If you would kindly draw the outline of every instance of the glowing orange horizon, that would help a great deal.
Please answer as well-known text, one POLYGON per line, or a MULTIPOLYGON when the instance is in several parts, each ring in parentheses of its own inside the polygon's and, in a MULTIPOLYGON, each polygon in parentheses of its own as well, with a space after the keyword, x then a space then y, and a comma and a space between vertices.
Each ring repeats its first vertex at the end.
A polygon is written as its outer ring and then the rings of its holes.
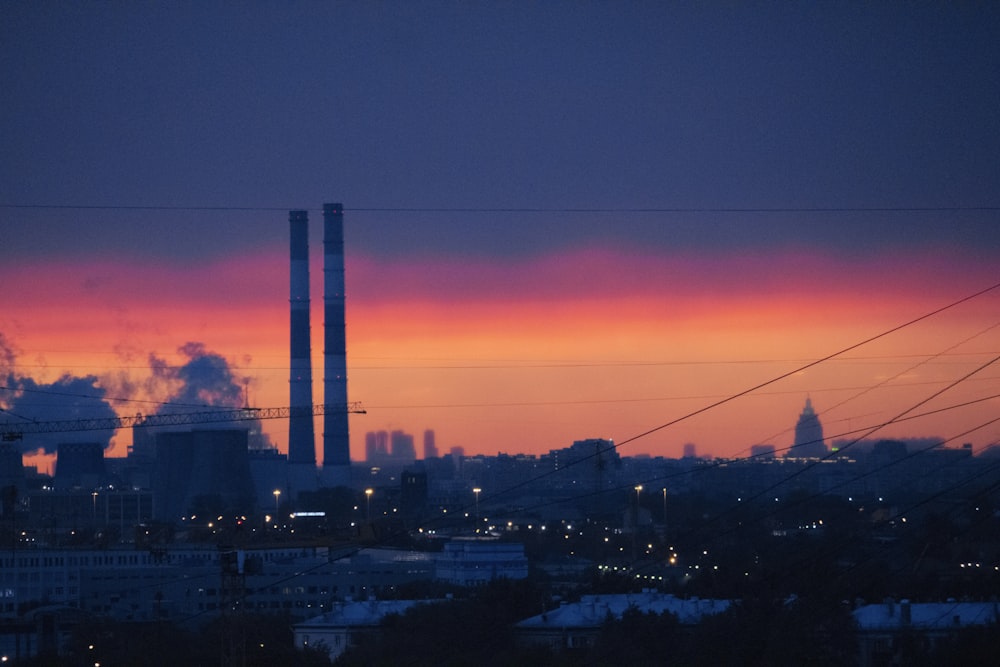
MULTIPOLYGON (((364 402, 370 414, 352 418, 352 459, 361 460, 365 431, 399 428, 414 433, 435 428, 441 451, 458 444, 468 453, 521 452, 539 454, 589 436, 628 439, 867 338, 988 285, 994 271, 989 265, 967 263, 956 273, 957 258, 919 254, 887 258, 875 265, 792 251, 761 256, 665 257, 622 251, 585 249, 510 263, 423 259, 382 265, 369 258, 347 258, 349 395, 364 402)), ((194 340, 228 359, 236 376, 249 378, 250 401, 259 407, 288 404, 287 258, 275 252, 196 267, 102 263, 1 268, 0 278, 12 285, 2 331, 18 351, 16 372, 50 382, 64 372, 100 375, 110 394, 142 375, 150 353, 179 364, 178 346, 194 340)), ((734 456, 763 441, 783 447, 806 395, 811 395, 830 436, 879 418, 888 418, 985 360, 999 345, 993 326, 1000 296, 991 294, 832 362, 792 376, 761 391, 640 439, 621 452, 678 456, 685 441, 698 443, 700 452, 734 456), (936 354, 970 337, 948 356, 892 380, 920 360, 907 356, 936 354), (832 406, 866 389, 867 394, 835 410, 832 406)), ((958 435, 998 405, 992 402, 886 428, 878 436, 958 435)), ((320 271, 313 270, 314 398, 322 401, 322 300, 320 271)), ((942 397, 937 407, 982 395, 993 373, 985 372, 942 397)), ((264 429, 284 452, 287 423, 271 421, 264 429)), ((979 448, 996 440, 997 430, 987 428, 968 436, 979 448)), ((121 456, 130 436, 118 434, 111 454, 121 456)), ((136 412, 134 404, 115 405, 122 415, 136 412)))

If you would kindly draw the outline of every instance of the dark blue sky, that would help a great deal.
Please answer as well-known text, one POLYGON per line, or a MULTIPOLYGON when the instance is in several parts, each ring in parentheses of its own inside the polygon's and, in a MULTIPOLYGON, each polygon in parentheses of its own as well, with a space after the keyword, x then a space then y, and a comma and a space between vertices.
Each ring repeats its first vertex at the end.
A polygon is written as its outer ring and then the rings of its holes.
MULTIPOLYGON (((788 368, 748 366, 740 361, 818 358, 995 284, 1000 242, 1000 6, 994 3, 483 2, 81 3, 0 2, 0 330, 16 354, 16 372, 50 384, 62 374, 98 377, 111 396, 159 400, 154 391, 138 392, 158 359, 180 367, 190 340, 240 369, 260 406, 287 402, 287 210, 344 203, 352 394, 372 410, 367 427, 440 428, 441 442, 493 453, 516 443, 534 453, 584 437, 625 437, 671 419, 679 403, 749 387, 788 368)), ((827 410, 842 387, 865 387, 901 371, 893 363, 796 376, 771 397, 658 436, 648 450, 676 453, 689 440, 716 452, 735 452, 793 422, 808 394, 827 410)), ((996 300, 991 292, 868 354, 933 355, 959 347, 973 359, 995 348, 996 300)), ((920 400, 916 383, 862 405, 849 403, 829 419, 856 418, 920 400)), ((919 434, 959 434, 985 418, 950 415, 951 421, 919 426, 919 434)), ((311 251, 321 251, 321 225, 312 225, 311 251)), ((957 378, 936 367, 926 374, 939 383, 957 378)), ((994 379, 962 384, 971 396, 994 379)))
MULTIPOLYGON (((989 3, 770 3, 746 8, 732 3, 273 3, 168 5, 31 2, 0 6, 0 204, 275 207, 279 212, 180 212, 0 209, 4 240, 0 256, 112 251, 191 258, 286 242, 285 209, 341 200, 347 208, 915 208, 1000 207, 1000 9, 989 3)), ((509 254, 591 243, 712 249, 784 244, 876 253, 899 243, 960 244, 985 254, 1000 251, 1000 213, 994 212, 711 214, 421 214, 354 212, 347 230, 350 247, 365 253, 509 254)))

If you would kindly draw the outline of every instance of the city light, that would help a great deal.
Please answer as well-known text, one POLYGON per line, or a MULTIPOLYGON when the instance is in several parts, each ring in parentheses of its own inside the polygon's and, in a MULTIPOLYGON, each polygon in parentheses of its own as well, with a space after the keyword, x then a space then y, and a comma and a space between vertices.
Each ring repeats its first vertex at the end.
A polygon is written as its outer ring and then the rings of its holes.
POLYGON ((482 490, 480 487, 474 487, 473 492, 475 496, 475 515, 477 526, 477 530, 478 532, 479 514, 479 497, 482 490))

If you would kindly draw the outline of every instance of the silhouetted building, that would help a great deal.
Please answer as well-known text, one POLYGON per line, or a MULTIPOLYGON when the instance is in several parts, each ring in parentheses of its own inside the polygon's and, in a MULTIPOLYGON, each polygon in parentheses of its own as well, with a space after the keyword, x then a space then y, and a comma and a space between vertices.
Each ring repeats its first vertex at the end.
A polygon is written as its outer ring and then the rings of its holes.
POLYGON ((411 463, 416 460, 416 455, 413 435, 404 432, 400 430, 395 430, 390 434, 391 450, 391 457, 393 461, 403 463, 411 463))
POLYGON ((19 490, 23 490, 25 483, 25 473, 23 463, 23 457, 20 449, 15 442, 0 442, 0 488, 8 487, 12 487, 19 490))
POLYGON ((256 449, 250 448, 248 453, 249 457, 249 467, 259 510, 269 512, 274 509, 274 491, 278 490, 285 494, 287 489, 295 493, 295 488, 289 482, 289 468, 286 455, 282 454, 275 448, 263 449, 256 449))
POLYGON ((101 485, 105 475, 104 452, 102 444, 97 442, 74 442, 70 443, 60 443, 57 447, 57 457, 54 481, 55 486, 60 489, 83 488, 95 488, 101 485))
POLYGON ((794 445, 788 453, 789 457, 804 458, 821 458, 827 455, 828 451, 824 442, 823 429, 819 419, 812 406, 811 399, 807 397, 805 406, 796 424, 794 445))
POLYGON ((775 454, 775 449, 774 445, 764 444, 759 445, 753 445, 751 448, 751 459, 758 459, 773 458, 775 454))
POLYGON ((366 432, 365 441, 366 462, 373 465, 384 465, 390 462, 389 443, 390 439, 388 431, 382 430, 366 432))
POLYGON ((418 472, 404 471, 401 475, 401 504, 403 512, 410 515, 420 512, 426 507, 428 500, 428 477, 426 472, 418 472))
POLYGON ((683 458, 696 458, 696 445, 693 443, 685 443, 683 446, 683 458))
POLYGON ((435 440, 435 433, 431 428, 424 431, 423 454, 423 458, 426 459, 435 458, 439 455, 435 440))
POLYGON ((566 488, 586 489, 589 494, 589 511, 595 511, 603 504, 604 498, 599 494, 613 488, 617 473, 622 468, 622 460, 612 439, 592 438, 574 441, 570 447, 552 450, 540 457, 539 462, 542 470, 548 468, 559 473, 546 479, 546 485, 549 489, 566 488))
POLYGON ((876 466, 885 466, 902 460, 907 457, 907 448, 905 442, 897 440, 879 440, 873 447, 869 459, 870 463, 876 466))

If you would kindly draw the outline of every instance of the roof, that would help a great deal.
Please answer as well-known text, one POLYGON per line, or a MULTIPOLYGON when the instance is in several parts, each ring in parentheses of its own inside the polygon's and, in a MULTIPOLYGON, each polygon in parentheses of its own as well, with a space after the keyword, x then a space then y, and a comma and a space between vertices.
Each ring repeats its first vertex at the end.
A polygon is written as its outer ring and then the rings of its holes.
POLYGON ((384 617, 390 614, 403 614, 410 608, 418 604, 431 601, 419 600, 367 600, 363 601, 336 603, 331 611, 299 623, 294 626, 297 630, 311 630, 356 627, 374 627, 379 625, 384 617))
POLYGON ((853 615, 860 629, 864 631, 889 630, 897 630, 905 627, 928 630, 985 625, 997 622, 1000 618, 1000 611, 996 602, 965 602, 911 603, 905 600, 899 603, 891 602, 866 605, 854 610, 853 615), (905 607, 909 607, 909 622, 906 621, 905 607))
POLYGON ((644 592, 635 594, 593 595, 583 596, 579 602, 564 604, 557 608, 519 622, 515 627, 527 630, 539 630, 553 628, 595 628, 601 626, 610 616, 619 619, 631 607, 643 612, 661 614, 668 612, 677 616, 680 624, 697 624, 703 617, 720 613, 728 609, 731 604, 729 600, 700 599, 696 598, 684 599, 656 592, 644 592))

